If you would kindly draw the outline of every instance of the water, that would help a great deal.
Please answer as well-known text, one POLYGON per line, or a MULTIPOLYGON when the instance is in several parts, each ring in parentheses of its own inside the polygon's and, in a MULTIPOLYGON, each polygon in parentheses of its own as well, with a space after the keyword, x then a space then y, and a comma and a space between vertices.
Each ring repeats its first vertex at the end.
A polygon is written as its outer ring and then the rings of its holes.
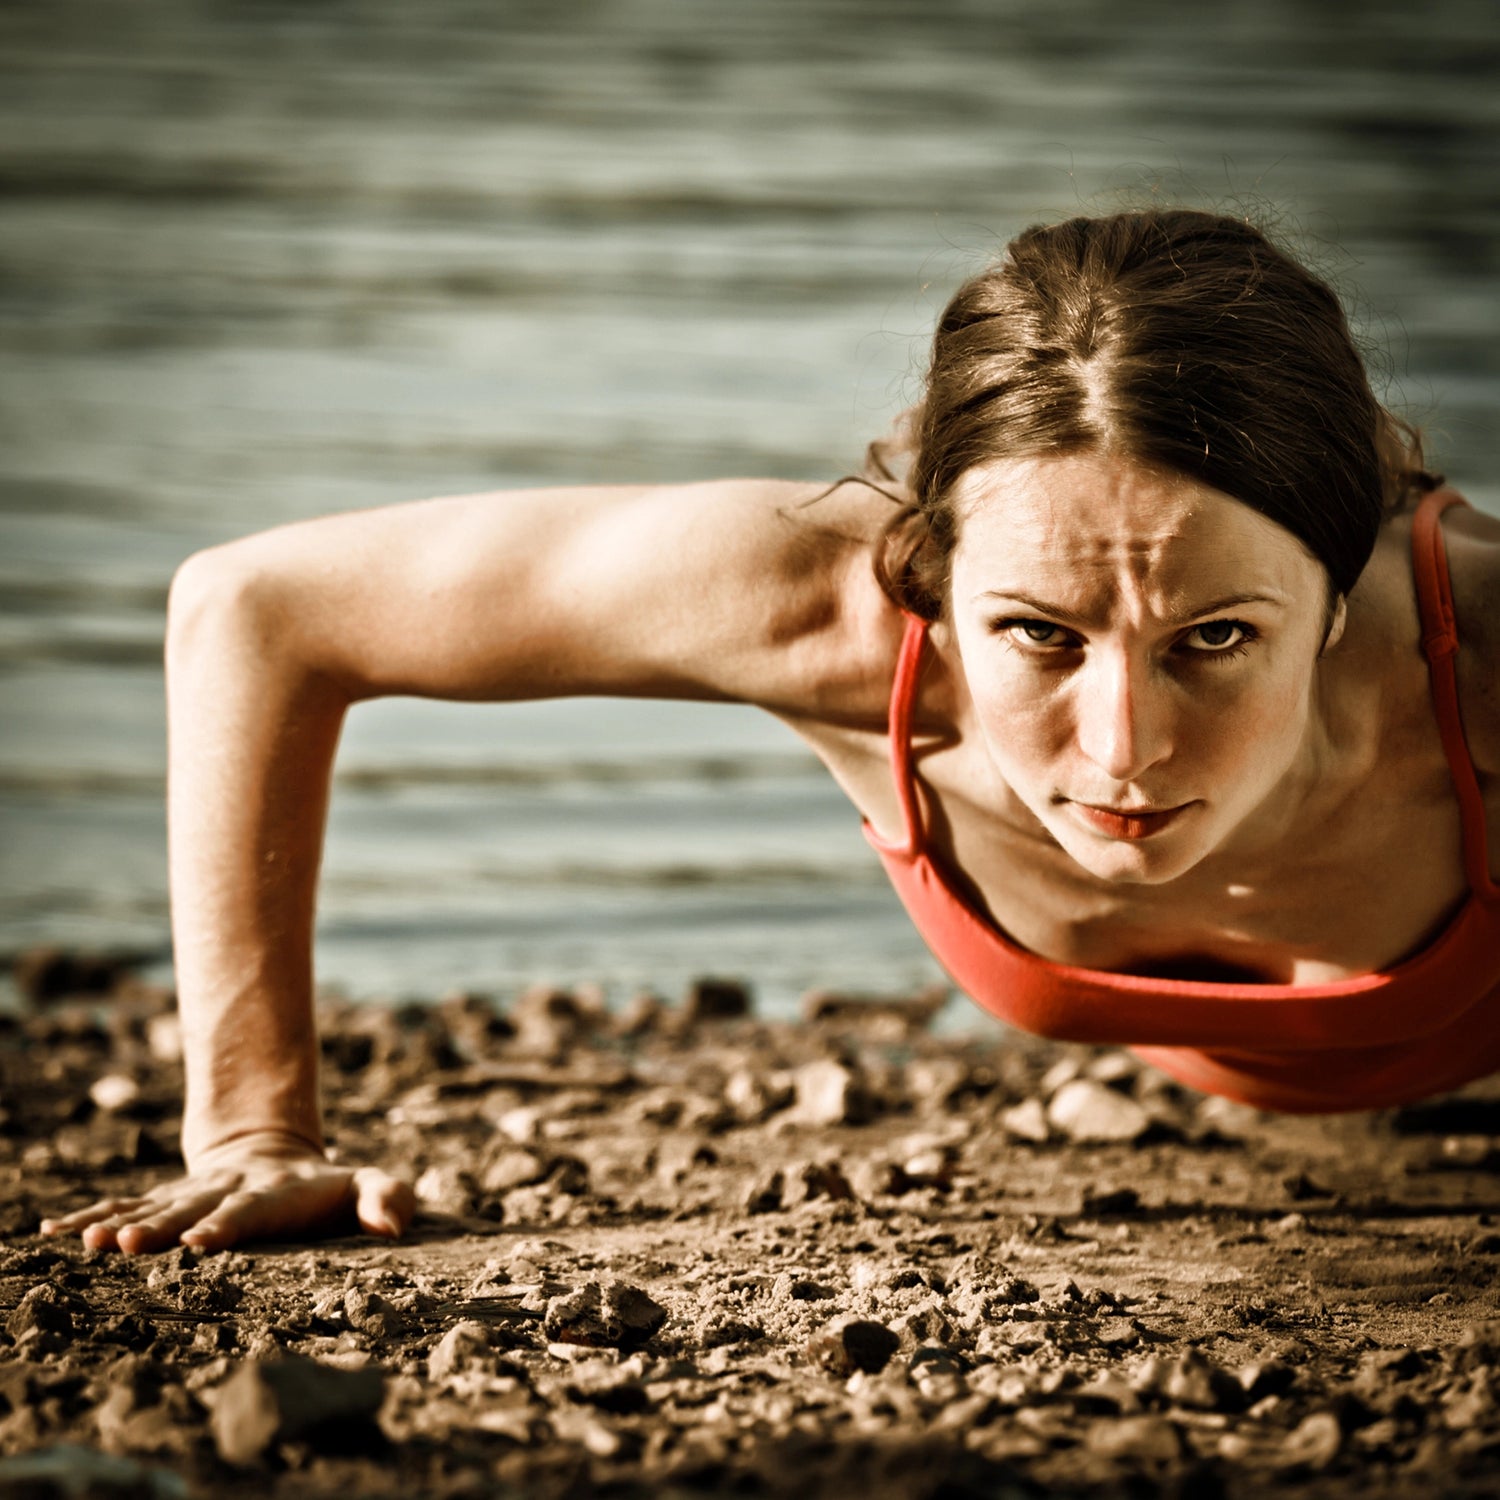
MULTIPOLYGON (((736 7, 640 0, 572 4, 157 4, 0 9, 0 949, 38 941, 167 944, 160 641, 166 587, 176 563, 198 547, 290 519, 427 495, 518 486, 739 475, 834 478, 912 395, 931 319, 949 291, 1008 234, 1038 218, 1114 207, 1122 193, 1261 207, 1279 216, 1348 292, 1401 402, 1432 434, 1439 464, 1479 503, 1500 514, 1500 193, 1500 20, 1489 0, 1408 7, 1240 0, 1201 14, 1157 4, 771 0, 736 7)), ((551 979, 676 987, 697 972, 741 973, 778 1009, 812 983, 894 990, 935 975, 836 790, 786 730, 748 709, 584 701, 499 707, 392 700, 355 709, 341 751, 319 915, 318 969, 356 994, 390 995, 551 979)))

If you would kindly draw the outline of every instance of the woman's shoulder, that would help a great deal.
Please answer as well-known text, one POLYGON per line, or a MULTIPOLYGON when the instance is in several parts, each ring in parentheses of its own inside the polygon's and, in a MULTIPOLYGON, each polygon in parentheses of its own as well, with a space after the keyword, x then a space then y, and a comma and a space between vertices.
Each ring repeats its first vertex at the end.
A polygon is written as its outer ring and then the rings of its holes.
POLYGON ((907 620, 879 583, 876 566, 888 522, 898 511, 898 501, 881 489, 853 477, 825 486, 796 486, 776 504, 778 541, 765 553, 777 602, 768 622, 777 639, 769 643, 778 662, 777 681, 785 687, 778 700, 760 704, 789 718, 857 729, 884 728, 892 676, 907 620))
POLYGON ((600 518, 560 554, 553 591, 568 600, 588 599, 593 615, 609 621, 606 648, 624 656, 632 666, 625 679, 631 691, 644 692, 660 678, 673 686, 671 695, 712 697, 747 703, 801 724, 858 727, 881 725, 904 621, 877 581, 875 562, 894 502, 866 485, 845 479, 826 484, 744 479, 657 488, 603 506, 600 518))

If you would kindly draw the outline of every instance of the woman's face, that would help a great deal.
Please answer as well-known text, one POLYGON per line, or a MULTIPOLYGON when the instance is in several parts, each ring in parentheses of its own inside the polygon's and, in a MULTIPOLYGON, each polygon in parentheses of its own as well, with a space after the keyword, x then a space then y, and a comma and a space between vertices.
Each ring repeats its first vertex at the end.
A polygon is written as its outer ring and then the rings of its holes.
MULTIPOLYGON (((1325 641, 1327 586, 1322 567, 1292 534, 1238 501, 1194 481, 1099 453, 990 464, 967 475, 958 493, 959 535, 951 562, 951 612, 957 647, 981 734, 1003 780, 1079 865, 1103 879, 1153 884, 1174 879, 1214 851, 1285 815, 1283 792, 1313 769, 1318 747, 1313 707, 1314 664, 1325 641)), ((1329 644, 1343 627, 1340 609, 1329 644)))

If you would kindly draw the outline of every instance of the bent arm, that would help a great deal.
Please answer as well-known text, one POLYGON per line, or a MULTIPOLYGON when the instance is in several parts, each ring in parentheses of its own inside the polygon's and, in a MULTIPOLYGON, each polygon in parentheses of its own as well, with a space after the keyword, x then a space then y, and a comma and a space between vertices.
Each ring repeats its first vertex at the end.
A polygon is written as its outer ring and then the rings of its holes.
POLYGON ((412 1209, 393 1181, 333 1184, 323 1171, 312 965, 313 914, 333 761, 344 714, 353 702, 388 694, 494 701, 585 693, 739 699, 796 715, 859 698, 858 609, 849 610, 845 580, 868 558, 857 515, 829 528, 796 513, 821 487, 737 481, 660 489, 581 489, 449 497, 295 523, 191 557, 173 582, 168 625, 169 835, 174 937, 187 1086, 183 1143, 190 1184, 169 1202, 133 1199, 116 1214, 99 1205, 54 1227, 88 1229, 94 1243, 151 1250, 182 1236, 207 1245, 308 1225, 337 1198, 357 1192, 366 1227, 396 1232, 412 1209), (228 1196, 190 1189, 193 1181, 228 1182, 228 1196), (279 1160, 318 1180, 290 1183, 279 1160))

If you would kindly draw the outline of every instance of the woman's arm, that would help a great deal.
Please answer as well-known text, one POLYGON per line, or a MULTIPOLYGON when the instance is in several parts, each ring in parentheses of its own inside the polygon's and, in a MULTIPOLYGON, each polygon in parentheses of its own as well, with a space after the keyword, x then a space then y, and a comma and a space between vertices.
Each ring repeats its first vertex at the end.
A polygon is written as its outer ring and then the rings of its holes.
POLYGON ((364 1228, 398 1234, 414 1211, 410 1188, 383 1173, 335 1168, 323 1155, 312 1000, 312 918, 333 759, 343 717, 352 702, 389 693, 490 701, 587 693, 741 699, 793 714, 862 713, 864 696, 878 715, 885 685, 863 662, 880 643, 861 614, 874 609, 859 511, 817 525, 793 508, 819 487, 733 482, 667 489, 580 489, 438 499, 297 523, 194 556, 173 580, 168 623, 169 832, 174 938, 187 1080, 183 1149, 189 1175, 142 1198, 109 1200, 43 1227, 54 1232, 82 1231, 89 1244, 140 1252, 183 1241, 216 1248, 251 1236, 307 1230, 356 1207, 364 1228))

